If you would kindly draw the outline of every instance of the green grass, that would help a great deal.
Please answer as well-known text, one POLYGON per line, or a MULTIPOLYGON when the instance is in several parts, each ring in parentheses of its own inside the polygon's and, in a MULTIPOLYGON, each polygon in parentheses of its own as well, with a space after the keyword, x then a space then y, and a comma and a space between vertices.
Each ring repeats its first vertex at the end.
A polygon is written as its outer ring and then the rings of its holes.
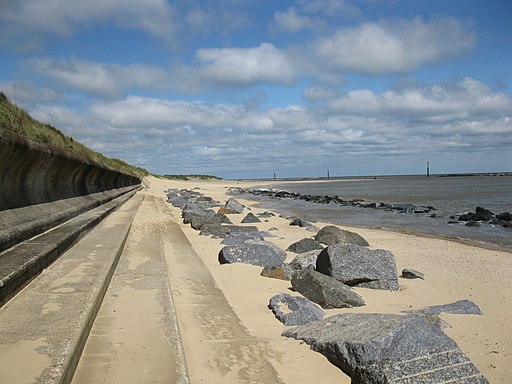
POLYGON ((221 180, 217 177, 208 175, 168 175, 162 176, 153 174, 142 168, 130 165, 122 160, 114 158, 109 158, 92 150, 48 124, 41 123, 34 119, 26 112, 12 103, 1 91, 0 93, 0 128, 19 134, 32 140, 40 144, 65 150, 86 159, 111 169, 114 169, 127 174, 134 175, 140 178, 150 175, 161 177, 173 180, 189 180, 193 179, 208 180, 221 180))
POLYGON ((40 144, 68 151, 83 158, 109 168, 117 170, 123 173, 134 175, 140 178, 149 175, 148 171, 142 168, 133 166, 121 160, 107 157, 90 149, 84 145, 76 141, 71 137, 64 135, 62 132, 50 125, 41 123, 34 119, 26 112, 12 103, 1 91, 0 93, 0 128, 16 133, 32 140, 40 144))

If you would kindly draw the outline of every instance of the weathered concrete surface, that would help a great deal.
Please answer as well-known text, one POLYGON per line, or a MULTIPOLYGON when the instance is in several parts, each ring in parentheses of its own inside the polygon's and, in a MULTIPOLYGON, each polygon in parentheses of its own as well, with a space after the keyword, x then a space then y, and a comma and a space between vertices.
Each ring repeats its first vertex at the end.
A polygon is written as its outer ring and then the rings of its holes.
POLYGON ((0 364, 0 383, 69 383, 81 354, 86 338, 104 295, 124 245, 133 217, 141 203, 141 195, 136 195, 103 221, 92 231, 73 247, 66 252, 47 270, 35 279, 12 300, 0 309, 0 362, 10 362, 0 364))
POLYGON ((14 295, 26 284, 56 259, 78 239, 83 234, 102 220, 121 204, 131 197, 136 192, 131 192, 115 199, 68 221, 60 226, 48 232, 19 244, 15 247, 0 253, 0 306, 4 304, 8 299, 14 295))
POLYGON ((0 164, 9 165, 2 167, 0 174, 0 211, 59 200, 134 185, 140 184, 141 180, 135 176, 129 175, 101 166, 72 153, 42 145, 12 132, 0 129, 0 164))
POLYGON ((184 384, 189 383, 187 368, 168 277, 162 239, 167 229, 172 223, 168 217, 158 218, 157 213, 163 211, 165 203, 156 199, 151 195, 147 195, 135 217, 127 239, 126 245, 89 336, 72 382, 76 384, 101 383, 167 383, 184 384))
POLYGON ((272 354, 272 349, 266 342, 250 335, 241 323, 223 293, 216 284, 210 272, 199 256, 195 253, 191 244, 179 226, 175 224, 167 228, 164 240, 164 249, 172 291, 178 293, 173 297, 186 356, 191 383, 261 383, 270 384, 282 382, 267 357, 272 354))
POLYGON ((108 202, 116 198, 139 188, 139 186, 129 186, 100 192, 44 203, 16 208, 0 211, 0 253, 10 247, 48 230, 69 220, 78 215, 88 211, 108 202))

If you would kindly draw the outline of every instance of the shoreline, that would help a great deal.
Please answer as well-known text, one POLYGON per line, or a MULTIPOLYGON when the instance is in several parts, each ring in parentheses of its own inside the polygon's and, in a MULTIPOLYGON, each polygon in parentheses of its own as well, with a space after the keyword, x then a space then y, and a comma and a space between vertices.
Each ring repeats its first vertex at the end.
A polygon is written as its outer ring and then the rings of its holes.
MULTIPOLYGON (((490 240, 460 236, 456 234, 429 232, 428 228, 424 229, 409 229, 401 227, 389 227, 385 225, 375 224, 361 224, 353 223, 341 220, 336 220, 333 224, 347 227, 367 229, 373 229, 413 235, 423 237, 444 239, 485 249, 502 251, 507 252, 512 252, 512 244, 499 244, 498 240, 490 240)), ((295 215, 299 216, 303 215, 321 221, 322 217, 306 211, 313 206, 299 207, 301 206, 281 208, 272 205, 282 199, 284 200, 301 201, 296 198, 274 198, 266 196, 249 193, 244 193, 240 195, 249 200, 258 202, 269 209, 278 211, 279 213, 291 216, 295 215)), ((266 189, 280 191, 286 191, 276 187, 276 183, 270 182, 267 184, 260 184, 248 186, 252 189, 266 189)), ((277 185, 287 184, 320 183, 324 181, 311 180, 313 181, 292 181, 285 183, 278 182, 277 185)), ((353 181, 352 180, 323 180, 327 182, 353 181)), ((318 208, 323 208, 323 204, 318 204, 318 208)), ((310 202, 312 205, 316 202, 310 202)), ((365 207, 356 207, 360 209, 365 207)), ((236 197, 236 193, 232 195, 236 197)))
MULTIPOLYGON (((508 247, 503 245, 497 244, 491 242, 481 241, 473 239, 453 236, 424 232, 418 230, 394 228, 382 226, 362 225, 344 222, 340 221, 341 222, 331 223, 331 224, 348 228, 358 229, 381 230, 379 231, 393 232, 399 234, 403 234, 427 238, 451 241, 470 246, 489 250, 493 250, 512 253, 512 247, 508 247)), ((280 214, 286 215, 292 212, 286 212, 277 208, 268 208, 268 210, 274 211, 280 214)), ((264 202, 256 199, 251 201, 259 202, 261 206, 264 206, 264 202)))
MULTIPOLYGON (((508 275, 512 268, 512 255, 510 251, 482 248, 480 244, 470 244, 453 239, 425 236, 380 228, 359 227, 335 223, 341 228, 357 232, 369 242, 371 248, 388 250, 395 255, 398 273, 404 268, 412 268, 425 273, 425 280, 408 280, 399 278, 400 289, 394 292, 355 288, 356 292, 363 297, 368 305, 358 308, 326 310, 326 317, 339 313, 400 313, 404 310, 420 308, 431 305, 445 304, 462 299, 472 300, 480 307, 484 315, 441 315, 442 319, 452 326, 445 330, 491 383, 508 383, 512 378, 508 368, 512 365, 512 286, 508 275)), ((327 383, 350 383, 350 378, 320 355, 298 341, 285 338, 280 334, 287 328, 278 321, 267 307, 269 298, 278 293, 289 293, 290 282, 260 276, 261 267, 243 264, 218 265, 217 254, 222 247, 220 240, 201 235, 187 224, 182 223, 180 210, 167 202, 172 219, 178 223, 189 240, 193 248, 209 271, 243 325, 252 336, 266 343, 268 350, 265 355, 284 382, 307 383, 315 380, 327 383)), ((261 180, 252 182, 230 181, 177 181, 156 179, 152 181, 151 189, 157 188, 158 196, 165 200, 164 190, 171 188, 195 190, 223 204, 229 197, 238 200, 256 214, 268 210, 278 214, 267 222, 257 223, 259 230, 267 231, 273 227, 277 228, 274 237, 267 239, 284 250, 292 243, 315 234, 305 229, 290 225, 287 219, 279 216, 279 210, 262 208, 260 201, 228 193, 229 187, 251 187, 263 184, 261 180)), ((239 225, 246 213, 228 216, 235 225, 239 225)), ((316 222, 319 228, 330 223, 316 222)), ((295 255, 287 251, 289 262, 295 255)))

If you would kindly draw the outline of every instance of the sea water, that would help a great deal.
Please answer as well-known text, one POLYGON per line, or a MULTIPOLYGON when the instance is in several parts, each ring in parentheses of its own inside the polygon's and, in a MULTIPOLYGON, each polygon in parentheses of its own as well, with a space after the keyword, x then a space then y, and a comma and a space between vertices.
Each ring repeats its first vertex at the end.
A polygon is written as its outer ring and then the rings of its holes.
POLYGON ((428 214, 400 213, 396 211, 348 206, 334 206, 291 199, 262 199, 263 206, 290 215, 295 215, 333 223, 409 231, 478 242, 484 245, 497 246, 512 250, 512 229, 485 223, 478 227, 465 227, 465 222, 449 223, 463 213, 474 212, 478 205, 496 214, 504 212, 512 212, 512 176, 460 176, 456 177, 424 176, 387 176, 389 177, 349 178, 322 180, 309 180, 280 183, 276 181, 272 188, 305 194, 327 196, 338 196, 344 200, 363 199, 367 202, 378 202, 396 204, 405 203, 420 206, 433 206, 436 210, 428 214), (435 217, 430 216, 435 212, 435 217))

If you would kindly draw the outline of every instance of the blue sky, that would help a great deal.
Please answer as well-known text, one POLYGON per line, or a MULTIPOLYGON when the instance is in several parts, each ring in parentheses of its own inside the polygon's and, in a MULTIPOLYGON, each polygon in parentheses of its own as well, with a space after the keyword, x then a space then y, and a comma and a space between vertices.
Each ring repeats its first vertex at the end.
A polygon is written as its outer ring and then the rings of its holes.
POLYGON ((252 0, 171 1, 161 0, 19 0, 0 2, 0 90, 40 121, 49 123, 97 151, 160 174, 211 174, 228 178, 291 177, 324 176, 328 167, 335 176, 423 173, 428 160, 433 173, 512 171, 512 22, 512 2, 505 0, 335 0, 310 0, 288 1, 252 0))

